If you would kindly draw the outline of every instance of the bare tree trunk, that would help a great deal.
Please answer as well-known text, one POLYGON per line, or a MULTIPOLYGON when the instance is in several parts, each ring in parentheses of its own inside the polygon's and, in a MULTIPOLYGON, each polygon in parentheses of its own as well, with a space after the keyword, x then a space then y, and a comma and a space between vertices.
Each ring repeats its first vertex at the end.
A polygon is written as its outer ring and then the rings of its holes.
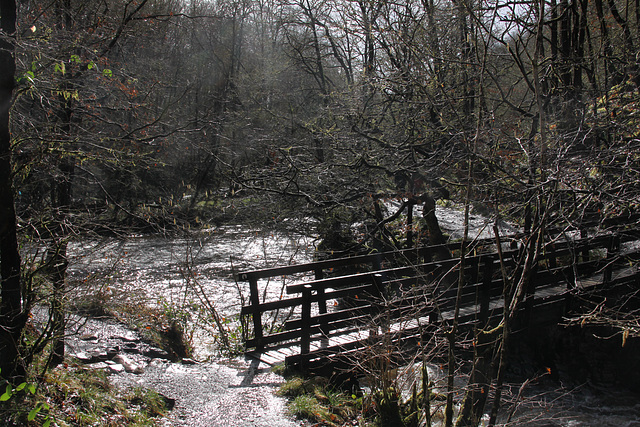
POLYGON ((15 69, 14 40, 16 29, 16 0, 0 0, 0 16, 2 32, 0 36, 0 251, 1 293, 0 316, 0 376, 13 382, 19 382, 25 374, 24 367, 19 361, 19 345, 26 318, 23 312, 20 270, 21 261, 17 239, 17 222, 14 201, 11 155, 10 113, 14 84, 15 69))
MULTIPOLYGON (((58 165, 59 175, 53 178, 51 200, 55 224, 53 229, 48 261, 51 268, 50 278, 53 286, 53 292, 51 302, 51 311, 53 334, 52 352, 48 367, 54 367, 63 362, 65 351, 65 326, 64 297, 66 290, 66 274, 68 265, 67 252, 67 242, 66 237, 68 233, 66 222, 68 221, 72 200, 72 183, 75 172, 75 159, 71 157, 61 159, 58 165)), ((61 124, 60 128, 63 138, 71 141, 72 99, 65 99, 62 95, 60 99, 61 107, 58 114, 61 124)), ((68 8, 65 12, 65 24, 68 29, 71 24, 68 8)), ((74 86, 71 81, 67 81, 64 89, 69 90, 74 86)))
POLYGON ((456 371, 455 352, 456 337, 458 330, 458 323, 461 306, 463 289, 465 282, 466 244, 469 234, 470 201, 471 189, 471 178, 473 174, 473 164, 471 160, 468 160, 468 171, 465 201, 464 226, 464 232, 460 248, 460 254, 459 273, 457 291, 452 327, 448 333, 448 362, 447 385, 447 394, 445 412, 445 426, 450 427, 453 425, 454 387, 455 369, 456 371))
POLYGON ((492 380, 492 365, 494 344, 502 328, 497 327, 488 331, 480 330, 475 334, 473 367, 470 376, 468 385, 459 415, 456 421, 456 427, 474 427, 479 425, 483 415, 486 402, 489 395, 490 387, 492 380))

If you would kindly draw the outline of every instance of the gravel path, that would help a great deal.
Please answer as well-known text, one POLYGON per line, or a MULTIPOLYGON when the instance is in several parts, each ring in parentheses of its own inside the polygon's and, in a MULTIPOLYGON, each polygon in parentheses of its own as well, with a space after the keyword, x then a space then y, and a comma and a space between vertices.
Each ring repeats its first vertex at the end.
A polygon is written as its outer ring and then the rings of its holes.
POLYGON ((278 386, 285 381, 282 377, 271 372, 266 365, 246 361, 241 358, 207 363, 197 363, 190 361, 186 363, 173 363, 163 357, 163 352, 144 343, 138 334, 113 321, 105 321, 71 316, 70 326, 71 332, 67 340, 67 353, 96 368, 105 369, 111 373, 111 381, 119 387, 134 387, 139 386, 153 389, 175 402, 174 408, 163 421, 163 426, 206 427, 291 427, 305 425, 300 421, 293 420, 286 412, 286 400, 275 395, 278 386))
POLYGON ((287 417, 285 401, 274 394, 278 386, 284 381, 281 377, 260 366, 253 366, 241 360, 233 360, 231 365, 217 363, 209 364, 183 365, 154 358, 142 374, 122 373, 114 377, 114 383, 126 386, 141 386, 153 388, 164 395, 175 400, 175 406, 162 425, 169 426, 272 427, 277 426, 290 427, 304 425, 287 417))

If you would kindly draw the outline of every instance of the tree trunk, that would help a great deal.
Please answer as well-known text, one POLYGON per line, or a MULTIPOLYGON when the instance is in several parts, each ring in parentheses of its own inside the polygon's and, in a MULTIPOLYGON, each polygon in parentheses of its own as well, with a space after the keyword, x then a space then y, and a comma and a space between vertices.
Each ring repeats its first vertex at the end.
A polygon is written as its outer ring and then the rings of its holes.
POLYGON ((488 397, 493 376, 493 365, 492 367, 494 344, 501 331, 501 327, 492 330, 486 331, 478 331, 475 338, 473 367, 469 378, 468 385, 456 423, 456 427, 474 427, 479 425, 483 415, 486 402, 488 397))
MULTIPOLYGON (((422 194, 421 199, 424 203, 423 208, 423 217, 427 228, 429 239, 429 245, 443 245, 447 243, 447 239, 441 230, 435 212, 436 204, 434 198, 426 194, 422 194)), ((435 260, 443 260, 450 259, 452 256, 451 252, 445 247, 442 246, 437 249, 435 256, 435 260)))
MULTIPOLYGON (((64 356, 65 317, 63 299, 64 301, 66 274, 68 264, 67 253, 67 243, 66 238, 68 234, 67 226, 72 199, 72 184, 75 172, 75 158, 69 155, 61 158, 57 166, 59 173, 53 179, 51 194, 51 202, 53 210, 54 222, 51 238, 51 242, 48 252, 48 260, 50 267, 50 277, 53 288, 53 293, 51 299, 51 311, 53 334, 52 352, 49 362, 50 368, 62 363, 64 356)), ((73 110, 72 105, 73 99, 59 96, 60 107, 57 114, 60 125, 61 138, 68 141, 72 141, 72 122, 73 110)), ((72 91, 75 87, 71 73, 67 73, 67 78, 62 88, 66 91, 72 91)), ((66 8, 65 25, 69 28, 71 21, 66 8)))
MULTIPOLYGON (((60 177, 54 179, 54 184, 51 199, 54 210, 55 222, 49 254, 48 261, 51 268, 50 278, 53 286, 53 293, 51 301, 51 312, 53 331, 52 354, 48 367, 54 367, 63 362, 65 351, 65 321, 64 302, 66 275, 68 265, 67 250, 67 238, 68 232, 65 225, 69 217, 69 211, 71 207, 72 193, 72 183, 75 172, 75 159, 70 158, 62 160, 59 165, 60 177)), ((62 130, 68 136, 70 132, 71 108, 66 104, 62 130)))
POLYGON ((20 267, 21 262, 17 239, 17 222, 12 181, 10 118, 15 72, 14 39, 16 28, 16 2, 12 0, 0 0, 0 17, 3 34, 0 40, 0 230, 0 262, 1 284, 0 325, 0 376, 13 382, 19 382, 25 375, 24 367, 19 362, 19 345, 26 318, 23 312, 20 267))

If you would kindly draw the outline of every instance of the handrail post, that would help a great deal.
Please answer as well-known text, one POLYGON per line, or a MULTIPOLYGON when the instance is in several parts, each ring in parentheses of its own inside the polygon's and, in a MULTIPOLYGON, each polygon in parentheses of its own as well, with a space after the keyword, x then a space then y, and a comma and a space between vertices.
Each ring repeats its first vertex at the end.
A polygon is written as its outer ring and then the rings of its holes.
POLYGON ((493 279, 494 265, 494 257, 489 255, 482 256, 483 263, 478 264, 484 266, 482 277, 483 282, 482 283, 480 293, 480 311, 479 318, 481 328, 488 324, 489 317, 489 313, 491 294, 491 287, 493 279))
MULTIPOLYGON (((323 314, 327 313, 327 307, 326 303, 325 290, 322 286, 317 289, 318 305, 319 314, 323 314)), ((315 269, 315 280, 320 280, 324 278, 323 269, 315 269)))
MULTIPOLYGON (((324 287, 320 287, 316 290, 318 302, 318 311, 320 315, 327 313, 327 304, 324 287)), ((328 340, 325 335, 327 334, 328 330, 328 323, 325 318, 320 321, 320 330, 322 335, 323 335, 321 344, 324 348, 328 345, 328 340)), ((324 278, 324 274, 322 269, 315 269, 315 279, 320 280, 324 278)))
MULTIPOLYGON (((256 309, 252 314, 254 334, 254 338, 256 343, 256 350, 262 350, 264 346, 262 342, 263 334, 262 319, 261 321, 262 312, 256 309)), ((256 277, 252 275, 243 274, 241 279, 249 281, 250 295, 250 302, 251 306, 257 307, 260 303, 259 298, 258 286, 256 277)))
POLYGON ((384 279, 383 274, 377 273, 372 275, 372 279, 374 284, 376 294, 373 301, 375 305, 372 307, 373 311, 372 315, 380 318, 380 327, 383 334, 387 332, 388 326, 380 316, 383 310, 384 292, 384 279))
POLYGON ((304 285, 302 292, 302 299, 301 328, 300 349, 301 355, 309 354, 310 349, 310 337, 311 315, 311 292, 312 288, 311 285, 304 285))
MULTIPOLYGON (((584 262, 588 262, 590 257, 589 254, 589 245, 585 245, 585 246, 581 252, 581 261, 584 262)), ((580 239, 586 239, 588 236, 588 232, 586 228, 582 227, 580 229, 580 239)))
POLYGON ((607 285, 612 281, 613 265, 615 258, 619 252, 620 248, 620 236, 617 234, 611 236, 607 249, 607 255, 606 260, 607 264, 604 271, 603 276, 603 286, 607 285))
POLYGON ((547 245, 547 249, 548 257, 547 255, 548 263, 548 269, 553 269, 557 268, 557 261, 555 244, 552 242, 547 245))
POLYGON ((380 253, 376 253, 372 260, 371 264, 374 271, 377 271, 382 269, 382 257, 380 253))
POLYGON ((533 312, 535 300, 536 284, 536 278, 538 271, 539 265, 539 261, 537 261, 532 265, 531 269, 528 283, 526 287, 524 301, 523 326, 527 327, 531 326, 533 318, 533 312))

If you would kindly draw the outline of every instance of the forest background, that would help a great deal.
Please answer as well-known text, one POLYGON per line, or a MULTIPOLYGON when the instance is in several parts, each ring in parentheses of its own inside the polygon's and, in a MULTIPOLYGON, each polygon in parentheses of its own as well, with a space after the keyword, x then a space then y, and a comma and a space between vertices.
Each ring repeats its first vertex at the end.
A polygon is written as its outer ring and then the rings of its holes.
POLYGON ((34 356, 48 348, 51 367, 63 361, 64 300, 68 242, 91 233, 125 236, 132 233, 167 232, 230 222, 287 227, 321 234, 336 242, 366 245, 376 236, 391 245, 414 244, 385 237, 377 200, 394 197, 414 203, 450 199, 492 217, 510 220, 529 231, 632 214, 638 209, 640 1, 602 0, 487 1, 483 0, 258 0, 201 1, 147 0, 2 0, 0 51, 0 206, 2 279, 0 314, 0 374, 7 379, 23 378, 34 356), (52 314, 45 339, 25 343, 24 332, 33 306, 48 303, 52 314), (30 241, 47 248, 39 265, 26 265, 20 251, 30 241), (364 236, 350 236, 351 224, 367 222, 374 224, 364 236))

